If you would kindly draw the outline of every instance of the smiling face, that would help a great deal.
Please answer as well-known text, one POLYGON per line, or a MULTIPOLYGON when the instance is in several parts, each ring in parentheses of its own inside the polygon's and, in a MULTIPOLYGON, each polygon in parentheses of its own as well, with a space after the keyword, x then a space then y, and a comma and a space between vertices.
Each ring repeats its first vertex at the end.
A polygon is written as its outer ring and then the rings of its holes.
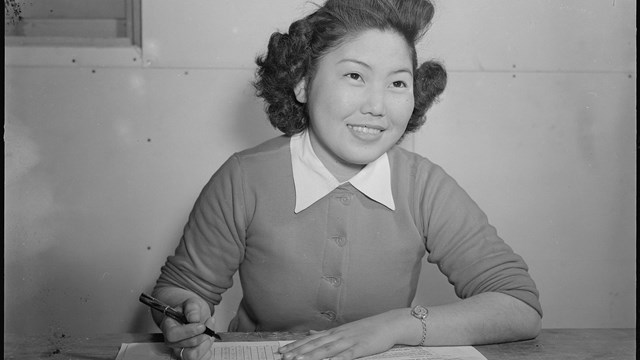
POLYGON ((319 60, 316 72, 310 84, 302 80, 295 89, 297 100, 307 104, 309 119, 309 131, 312 147, 319 158, 331 173, 340 181, 347 180, 358 172, 365 165, 375 160, 392 147, 403 135, 414 108, 412 56, 409 47, 401 35, 391 31, 367 30, 328 53, 319 60))

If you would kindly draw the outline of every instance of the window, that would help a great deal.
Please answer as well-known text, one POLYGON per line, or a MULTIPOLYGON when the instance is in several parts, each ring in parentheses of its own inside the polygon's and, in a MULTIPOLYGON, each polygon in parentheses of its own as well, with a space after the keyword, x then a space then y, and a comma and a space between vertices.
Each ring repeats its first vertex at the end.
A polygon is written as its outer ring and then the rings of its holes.
POLYGON ((140 0, 5 0, 5 45, 14 46, 37 46, 110 47, 133 46, 140 47, 141 38, 140 23, 140 0))

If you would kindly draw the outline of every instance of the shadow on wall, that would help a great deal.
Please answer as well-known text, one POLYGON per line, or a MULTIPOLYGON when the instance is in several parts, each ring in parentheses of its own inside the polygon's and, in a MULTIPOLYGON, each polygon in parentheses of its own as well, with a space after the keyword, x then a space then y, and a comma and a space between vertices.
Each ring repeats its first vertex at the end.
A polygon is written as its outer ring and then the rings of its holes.
POLYGON ((42 151, 33 139, 34 133, 27 127, 22 125, 14 114, 10 113, 6 116, 5 129, 5 221, 4 226, 5 244, 5 310, 5 328, 17 332, 31 329, 31 325, 41 320, 43 324, 49 324, 43 318, 51 315, 47 312, 38 312, 44 305, 48 305, 52 290, 42 278, 43 274, 52 273, 47 263, 47 255, 55 244, 53 235, 56 230, 51 226, 34 226, 34 224, 51 223, 50 219, 54 210, 51 185, 34 175, 42 161, 42 151))
POLYGON ((238 148, 242 150, 255 146, 271 138, 282 135, 280 131, 272 127, 266 115, 263 100, 255 95, 255 89, 250 81, 254 80, 252 76, 238 96, 233 97, 236 101, 236 111, 232 137, 239 140, 238 148))

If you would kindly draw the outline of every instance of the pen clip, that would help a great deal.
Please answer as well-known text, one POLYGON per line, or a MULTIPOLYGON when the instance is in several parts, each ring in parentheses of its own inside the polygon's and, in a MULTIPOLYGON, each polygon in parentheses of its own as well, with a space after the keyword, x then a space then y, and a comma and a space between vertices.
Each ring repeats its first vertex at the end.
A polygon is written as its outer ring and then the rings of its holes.
POLYGON ((157 299, 154 298, 144 293, 142 293, 139 298, 140 301, 158 311, 165 315, 170 317, 185 324, 188 323, 186 316, 182 313, 174 309, 168 305, 163 303, 157 299))

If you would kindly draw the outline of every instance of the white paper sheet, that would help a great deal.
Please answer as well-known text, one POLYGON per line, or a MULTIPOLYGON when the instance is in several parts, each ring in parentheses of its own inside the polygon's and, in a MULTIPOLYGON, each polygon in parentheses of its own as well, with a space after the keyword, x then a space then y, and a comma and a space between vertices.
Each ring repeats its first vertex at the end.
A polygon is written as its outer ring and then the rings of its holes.
MULTIPOLYGON (((470 346, 446 347, 417 347, 399 346, 382 353, 362 358, 366 360, 488 360, 474 348, 470 346)), ((282 360, 276 349, 292 341, 266 341, 264 342, 214 342, 212 348, 214 355, 211 360, 282 360)), ((178 360, 164 343, 123 343, 115 360, 178 360)))

